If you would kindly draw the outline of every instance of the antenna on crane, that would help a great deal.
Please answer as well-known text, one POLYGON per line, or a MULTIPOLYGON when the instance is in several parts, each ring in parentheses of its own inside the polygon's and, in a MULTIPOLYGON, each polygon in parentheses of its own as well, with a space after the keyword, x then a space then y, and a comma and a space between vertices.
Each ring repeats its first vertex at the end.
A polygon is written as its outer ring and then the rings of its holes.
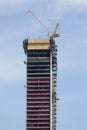
POLYGON ((51 32, 47 26, 32 12, 34 11, 28 10, 28 14, 29 13, 41 24, 48 33, 50 38, 55 38, 61 36, 57 33, 56 32, 57 30, 59 25, 58 22, 55 28, 54 32, 51 32))

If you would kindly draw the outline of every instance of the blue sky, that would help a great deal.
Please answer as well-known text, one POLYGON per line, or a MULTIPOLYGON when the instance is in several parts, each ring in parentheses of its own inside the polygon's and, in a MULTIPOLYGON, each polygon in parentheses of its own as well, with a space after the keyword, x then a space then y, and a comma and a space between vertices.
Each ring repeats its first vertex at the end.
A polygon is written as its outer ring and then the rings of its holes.
POLYGON ((24 66, 23 62, 26 58, 23 51, 22 42, 25 38, 34 37, 46 37, 47 33, 44 29, 31 15, 27 13, 27 10, 30 9, 34 11, 50 29, 52 32, 55 26, 58 21, 60 26, 58 31, 62 37, 56 39, 56 43, 58 46, 58 89, 57 93, 60 100, 57 104, 57 129, 62 130, 81 130, 87 128, 87 105, 86 101, 87 97, 87 59, 86 61, 87 55, 87 0, 30 0, 32 1, 26 0, 0 0, 0 129, 5 130, 5 129, 9 130, 13 129, 24 130, 25 128, 25 90, 24 86, 26 77, 25 64, 24 66), (52 19, 57 22, 48 22, 48 19, 52 19))

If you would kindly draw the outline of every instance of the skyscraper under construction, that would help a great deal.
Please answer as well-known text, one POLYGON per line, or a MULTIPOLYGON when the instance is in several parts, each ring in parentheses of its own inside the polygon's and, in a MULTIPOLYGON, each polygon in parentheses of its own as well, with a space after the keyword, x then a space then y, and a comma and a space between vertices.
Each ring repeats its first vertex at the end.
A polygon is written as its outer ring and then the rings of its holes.
POLYGON ((26 64, 27 71, 26 86, 26 130, 56 130, 56 96, 57 78, 57 47, 53 38, 35 38, 33 39, 29 38, 31 39, 26 39, 23 41, 23 45, 24 51, 27 57, 26 64))

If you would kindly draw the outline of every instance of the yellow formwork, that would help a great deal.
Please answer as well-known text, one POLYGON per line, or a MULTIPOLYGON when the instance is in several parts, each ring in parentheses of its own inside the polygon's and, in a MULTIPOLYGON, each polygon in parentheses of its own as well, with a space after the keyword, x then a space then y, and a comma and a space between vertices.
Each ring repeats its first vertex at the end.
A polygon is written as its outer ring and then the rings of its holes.
POLYGON ((32 39, 28 39, 28 48, 26 49, 31 50, 41 50, 45 49, 45 50, 50 48, 50 38, 36 38, 32 39))

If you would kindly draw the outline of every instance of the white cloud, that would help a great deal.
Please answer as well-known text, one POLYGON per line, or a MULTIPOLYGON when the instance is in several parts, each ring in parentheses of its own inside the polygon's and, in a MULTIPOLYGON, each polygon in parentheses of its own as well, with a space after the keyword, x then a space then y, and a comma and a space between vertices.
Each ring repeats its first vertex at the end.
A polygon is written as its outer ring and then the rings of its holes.
POLYGON ((3 0, 5 1, 0 1, 0 15, 5 15, 10 14, 17 11, 20 7, 19 5, 21 4, 21 7, 23 3, 21 2, 14 1, 6 0, 7 1, 3 0), (18 8, 18 6, 19 6, 19 7, 18 8))
POLYGON ((68 9, 71 10, 69 9, 74 9, 75 6, 78 6, 79 10, 81 6, 84 10, 85 7, 87 7, 87 1, 85 0, 36 0, 38 1, 34 0, 30 1, 26 0, 0 0, 0 14, 6 14, 16 12, 19 10, 23 10, 25 8, 33 6, 34 8, 32 9, 35 9, 36 7, 37 10, 42 9, 44 10, 46 7, 46 10, 51 11, 51 13, 55 13, 56 12, 58 13, 63 12, 68 9))
POLYGON ((87 0, 61 0, 57 1, 59 0, 54 0, 54 4, 52 5, 54 8, 55 13, 56 11, 60 11, 60 13, 63 12, 64 13, 66 11, 73 11, 77 12, 77 10, 82 10, 80 11, 87 9, 87 0))
POLYGON ((68 10, 69 12, 70 10, 77 11, 79 9, 79 10, 83 9, 82 10, 86 9, 87 5, 87 1, 85 0, 61 0, 57 1, 59 0, 54 0, 54 3, 52 5, 54 9, 52 9, 56 12, 57 11, 64 12, 68 10), (77 10, 75 10, 76 8, 77 10))
POLYGON ((67 0, 57 1, 57 0, 54 2, 58 4, 59 3, 60 4, 61 2, 61 5, 83 5, 87 4, 87 1, 85 0, 67 0))
POLYGON ((1 5, 6 4, 15 4, 20 3, 25 1, 23 0, 0 0, 0 5, 3 4, 1 5))
POLYGON ((17 13, 22 10, 26 8, 28 4, 32 4, 33 0, 32 2, 29 1, 28 3, 28 0, 0 0, 0 15, 6 15, 10 14, 17 13))
POLYGON ((37 8, 41 6, 41 7, 44 5, 42 4, 46 2, 46 0, 45 1, 43 0, 37 0, 39 1, 31 0, 32 1, 28 0, 30 1, 26 0, 0 0, 0 15, 5 15, 10 14, 17 13, 22 10, 26 10, 32 7, 35 8, 39 9, 37 8))
POLYGON ((63 0, 66 2, 64 3, 71 4, 82 4, 83 2, 83 4, 87 3, 87 1, 85 0, 63 0))
POLYGON ((6 9, 4 8, 8 9, 11 7, 12 5, 12 7, 17 5, 25 3, 24 2, 24 0, 17 0, 19 1, 15 0, 0 0, 0 8, 2 9, 6 9), (8 7, 9 7, 9 8, 8 8, 8 7))
POLYGON ((5 7, 9 6, 22 5, 26 5, 27 7, 27 3, 29 5, 35 4, 33 3, 37 3, 41 4, 44 0, 38 0, 38 2, 34 0, 30 1, 26 0, 0 0, 0 7, 4 8, 5 7))

